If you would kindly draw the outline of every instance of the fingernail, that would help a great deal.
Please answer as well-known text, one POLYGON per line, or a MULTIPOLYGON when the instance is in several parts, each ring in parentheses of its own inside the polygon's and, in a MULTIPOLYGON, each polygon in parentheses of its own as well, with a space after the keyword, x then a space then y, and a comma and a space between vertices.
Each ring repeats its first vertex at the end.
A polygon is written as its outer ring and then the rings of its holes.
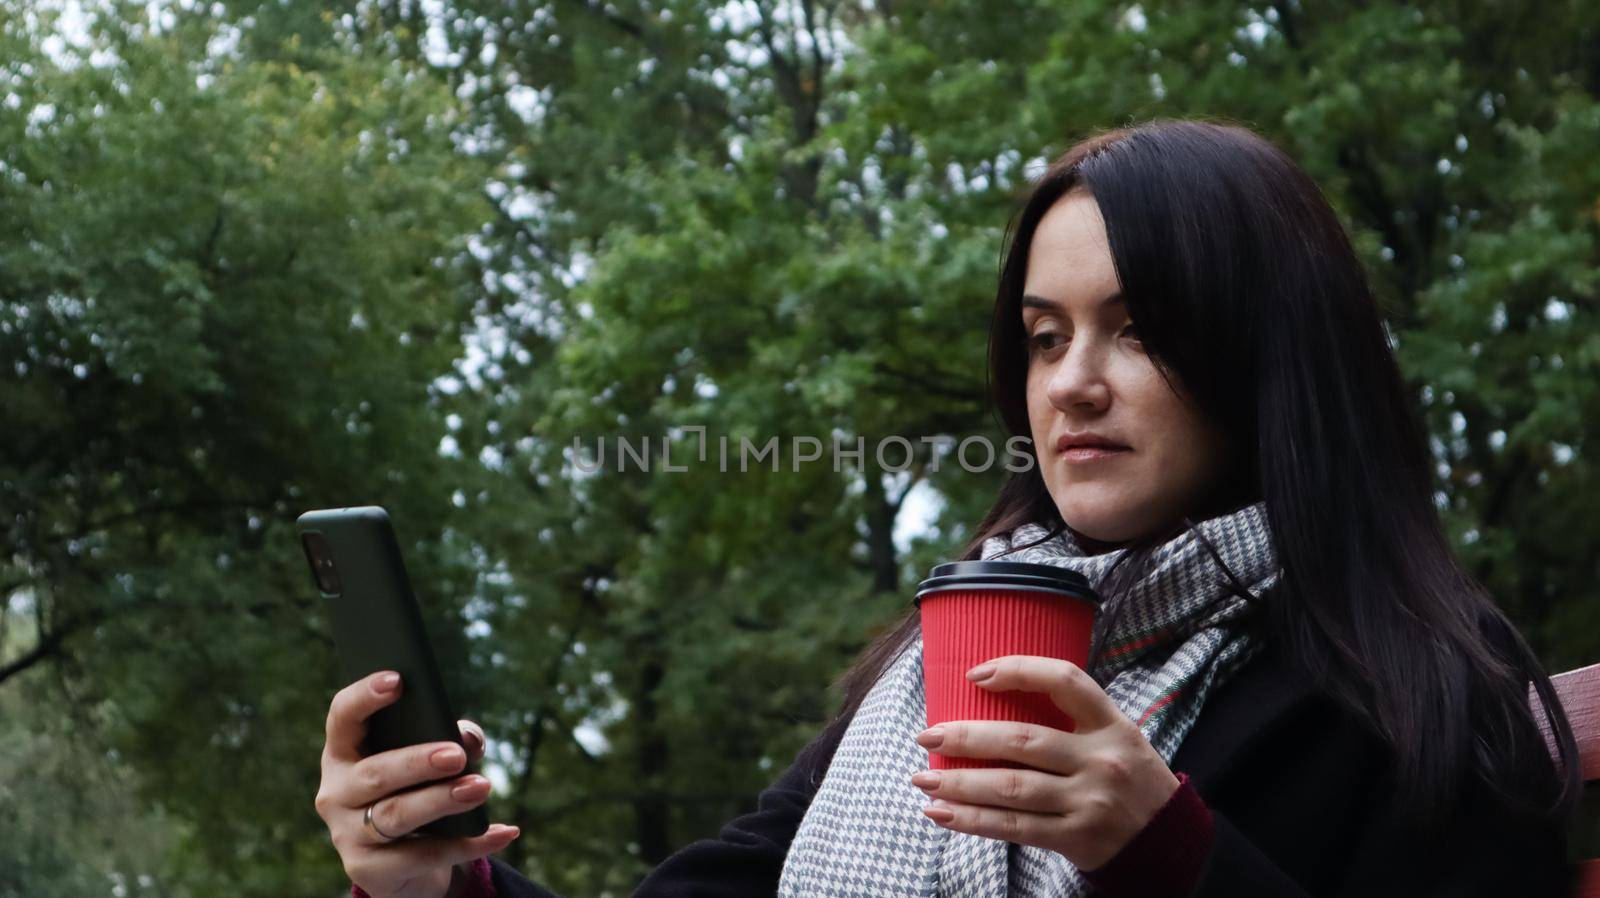
POLYGON ((399 673, 390 672, 379 676, 374 683, 374 690, 382 695, 391 692, 398 686, 400 679, 399 673))
POLYGON ((922 790, 931 791, 938 788, 942 778, 938 771, 926 770, 916 774, 912 778, 912 783, 922 790))
POLYGON ((944 730, 940 727, 934 727, 924 731, 916 737, 916 741, 925 748, 936 748, 941 744, 944 737, 944 730))
POLYGON ((488 784, 486 779, 475 778, 467 782, 455 786, 451 792, 453 798, 458 801, 468 801, 481 796, 488 784))
POLYGON ((966 673, 966 678, 972 681, 980 681, 994 674, 996 670, 996 665, 990 661, 973 668, 966 673))
POLYGON ((465 759, 461 749, 455 746, 447 746, 437 750, 430 755, 430 763, 437 769, 447 771, 455 769, 465 759))

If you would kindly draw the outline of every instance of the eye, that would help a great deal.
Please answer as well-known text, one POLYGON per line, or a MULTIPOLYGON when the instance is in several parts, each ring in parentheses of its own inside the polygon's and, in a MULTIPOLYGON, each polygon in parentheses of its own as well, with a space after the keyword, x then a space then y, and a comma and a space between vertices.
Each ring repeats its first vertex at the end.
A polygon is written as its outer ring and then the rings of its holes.
POLYGON ((1138 331, 1135 325, 1130 323, 1123 330, 1123 334, 1131 337, 1136 342, 1142 343, 1138 336, 1138 331))
POLYGON ((1064 337, 1061 333, 1054 331, 1044 331, 1028 336, 1026 342, 1030 354, 1041 354, 1056 348, 1059 344, 1052 342, 1055 338, 1064 337))

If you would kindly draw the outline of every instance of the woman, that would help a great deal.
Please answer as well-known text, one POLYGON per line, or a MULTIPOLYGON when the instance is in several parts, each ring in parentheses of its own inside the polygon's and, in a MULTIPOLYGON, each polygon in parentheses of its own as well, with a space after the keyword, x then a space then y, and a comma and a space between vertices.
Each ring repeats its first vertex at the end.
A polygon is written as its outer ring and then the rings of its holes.
MULTIPOLYGON (((1362 269, 1332 209, 1303 171, 1262 137, 1240 127, 1178 119, 1112 131, 1078 143, 1047 170, 1021 211, 1001 274, 990 339, 991 395, 1011 433, 1031 437, 1036 465, 1010 478, 962 557, 1014 557, 1088 572, 1105 600, 1087 672, 1051 658, 999 657, 982 688, 1043 691, 1080 723, 1074 732, 1002 722, 962 721, 921 733, 920 628, 913 610, 842 678, 844 709, 746 815, 664 861, 636 895, 753 895, 1470 896, 1565 896, 1565 825, 1580 790, 1572 735, 1540 663, 1489 597, 1457 564, 1434 508, 1430 459, 1362 269), (1023 761, 1028 767, 922 771, 930 746, 945 754, 1023 761), (1551 720, 1560 764, 1540 734, 1527 698, 1531 682, 1551 720)), ((431 744, 360 758, 362 721, 398 694, 375 692, 376 674, 334 697, 318 805, 360 896, 549 896, 490 855, 517 835, 510 827, 458 842, 387 839, 484 799, 482 777, 456 801, 448 783, 393 798, 390 793, 463 767, 460 749, 430 768, 431 744)))

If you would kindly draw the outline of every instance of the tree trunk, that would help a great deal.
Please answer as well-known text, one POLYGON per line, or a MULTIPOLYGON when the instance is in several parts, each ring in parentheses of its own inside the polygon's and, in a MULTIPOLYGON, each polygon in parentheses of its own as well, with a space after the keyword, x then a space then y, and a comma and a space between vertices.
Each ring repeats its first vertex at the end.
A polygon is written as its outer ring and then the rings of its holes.
POLYGON ((896 510, 887 495, 882 474, 872 459, 863 459, 869 555, 875 592, 894 592, 898 590, 898 565, 893 538, 896 510))

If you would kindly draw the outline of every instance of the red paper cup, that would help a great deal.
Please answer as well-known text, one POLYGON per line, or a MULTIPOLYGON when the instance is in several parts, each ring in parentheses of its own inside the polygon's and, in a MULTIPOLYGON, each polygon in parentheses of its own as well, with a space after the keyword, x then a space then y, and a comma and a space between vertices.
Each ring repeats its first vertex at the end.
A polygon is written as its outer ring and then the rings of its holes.
MULTIPOLYGON (((1091 634, 1099 599, 1081 574, 1050 565, 1000 561, 965 561, 937 565, 919 587, 914 601, 919 607, 923 641, 923 666, 928 726, 959 720, 996 720, 1034 723, 1071 732, 1076 723, 1043 693, 1014 690, 992 691, 973 684, 964 677, 970 668, 1001 655, 1024 654, 1063 659, 1082 667, 1087 665, 1091 634)), ((1022 768, 1028 765, 1004 759, 951 757, 930 751, 931 769, 1002 767, 1022 768)))

